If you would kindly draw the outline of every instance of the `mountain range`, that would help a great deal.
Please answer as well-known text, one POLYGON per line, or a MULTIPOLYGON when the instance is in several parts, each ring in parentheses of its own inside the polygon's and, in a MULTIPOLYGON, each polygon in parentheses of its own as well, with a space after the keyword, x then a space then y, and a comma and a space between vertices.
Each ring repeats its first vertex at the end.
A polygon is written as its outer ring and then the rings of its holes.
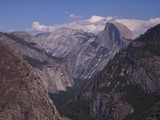
POLYGON ((31 65, 36 73, 42 80, 48 91, 52 92, 56 92, 59 90, 66 90, 66 86, 69 87, 70 87, 73 85, 73 81, 72 77, 71 77, 65 61, 66 60, 61 60, 54 58, 45 52, 45 50, 34 42, 35 41, 35 37, 25 32, 13 32, 11 33, 1 33, 0 41, 5 42, 6 42, 9 44, 10 44, 20 52, 23 54, 24 59, 31 65))
POLYGON ((64 59, 66 59, 70 68, 73 78, 78 79, 88 79, 92 77, 96 72, 102 70, 105 65, 107 64, 108 60, 114 56, 119 50, 120 49, 126 46, 133 38, 132 32, 126 27, 123 25, 119 23, 107 23, 103 31, 102 31, 97 35, 92 34, 94 33, 87 33, 81 30, 76 30, 65 28, 61 28, 53 32, 49 33, 45 33, 36 35, 36 42, 44 48, 47 52, 48 53, 57 58, 64 59))
POLYGON ((57 120, 61 119, 58 110, 62 116, 66 116, 74 120, 158 120, 160 115, 159 111, 160 93, 160 60, 159 55, 160 41, 160 25, 155 26, 139 37, 134 39, 132 32, 125 26, 119 23, 115 23, 106 23, 104 30, 96 34, 85 32, 81 30, 66 28, 64 27, 51 32, 32 35, 26 32, 0 32, 0 43, 1 55, 0 60, 1 64, 0 69, 1 79, 0 83, 1 87, 0 100, 0 118, 10 120, 13 118, 27 120, 31 119, 36 120, 36 119, 57 120), (53 103, 51 102, 47 93, 49 93, 53 103), (54 94, 62 96, 53 96, 54 94), (11 105, 12 101, 15 105, 11 105), (62 103, 63 99, 66 102, 62 103), (57 110, 54 105, 57 105, 57 110), (28 100, 29 97, 32 100, 28 100))
POLYGON ((136 39, 127 47, 121 50, 117 53, 113 59, 111 59, 101 72, 97 73, 88 83, 84 85, 78 95, 68 103, 66 103, 67 108, 66 106, 63 110, 66 108, 66 114, 72 118, 79 120, 83 119, 94 120, 92 119, 99 120, 160 120, 160 48, 160 25, 158 25, 153 28, 149 29, 145 34, 136 39), (77 107, 73 106, 77 103, 77 107), (88 116, 92 116, 92 118, 86 117, 88 116), (77 112, 81 110, 81 113, 77 112))
POLYGON ((122 48, 126 46, 130 42, 132 38, 132 34, 130 30, 122 24, 116 23, 107 23, 105 29, 97 35, 95 35, 92 33, 87 33, 81 30, 75 30, 67 28, 61 28, 53 32, 49 33, 45 33, 39 34, 34 36, 30 34, 25 32, 21 32, 1 33, 1 40, 13 45, 17 49, 22 53, 24 58, 35 70, 38 76, 42 79, 44 84, 50 93, 55 93, 59 91, 66 91, 68 87, 74 86, 75 81, 79 79, 87 79, 91 78, 94 74, 103 69, 109 60, 111 58, 122 48), (103 42, 108 41, 105 43, 103 42))

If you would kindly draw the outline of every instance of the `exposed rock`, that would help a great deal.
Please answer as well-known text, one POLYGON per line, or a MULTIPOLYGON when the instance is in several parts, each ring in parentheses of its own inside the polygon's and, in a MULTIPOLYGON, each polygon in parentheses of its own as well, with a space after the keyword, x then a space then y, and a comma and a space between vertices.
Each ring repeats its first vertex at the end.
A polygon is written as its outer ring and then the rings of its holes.
POLYGON ((66 58, 68 62, 68 66, 70 66, 70 70, 72 74, 73 72, 73 77, 77 79, 86 79, 90 78, 96 73, 104 68, 104 67, 108 62, 119 50, 127 45, 133 37, 131 32, 128 28, 121 24, 115 23, 107 23, 105 29, 97 35, 97 36, 91 33, 87 33, 83 31, 79 30, 75 30, 67 28, 61 28, 53 32, 49 33, 45 33, 36 35, 35 37, 37 38, 36 42, 42 46, 45 50, 53 56, 57 58, 66 58))
POLYGON ((81 30, 75 30, 67 28, 61 28, 53 32, 49 33, 44 33, 36 35, 35 37, 26 32, 21 32, 1 33, 0 37, 0 41, 4 41, 12 45, 23 54, 24 59, 33 67, 37 75, 42 79, 44 84, 50 93, 55 93, 61 91, 66 91, 68 87, 72 87, 74 84, 74 79, 86 79, 91 78, 94 74, 103 69, 108 62, 120 49, 124 47, 130 42, 128 39, 132 39, 132 33, 123 25, 116 23, 107 23, 105 29, 96 36, 91 33, 87 33, 81 30), (40 45, 35 44, 36 41, 40 45), (47 52, 42 49, 44 48, 47 52))
POLYGON ((48 54, 39 46, 34 42, 35 38, 31 35, 27 33, 23 32, 14 32, 14 33, 7 34, 9 33, 1 33, 0 36, 0 41, 10 44, 15 48, 22 53, 24 58, 34 69, 34 70, 36 73, 42 80, 48 91, 54 93, 59 91, 60 90, 64 91, 69 87, 73 86, 74 82, 70 72, 69 71, 66 62, 66 60, 62 59, 56 59, 51 56, 48 54))
POLYGON ((105 66, 111 58, 113 58, 116 53, 121 49, 127 46, 131 41, 132 37, 131 38, 132 34, 131 31, 126 27, 123 25, 116 23, 107 23, 104 30, 98 34, 94 41, 89 42, 86 46, 82 48, 76 59, 76 65, 73 72, 76 76, 78 78, 83 78, 87 79, 90 78, 99 71, 101 71, 105 66), (124 30, 129 32, 126 32, 126 34, 123 33, 123 32, 124 30), (123 30, 123 31, 122 31, 119 30, 123 30))
POLYGON ((90 38, 95 37, 95 35, 90 33, 86 33, 81 30, 75 30, 63 27, 57 30, 50 33, 42 33, 35 36, 37 38, 36 41, 39 44, 49 53, 53 56, 57 58, 62 58, 66 57, 73 52, 76 53, 80 50, 84 43, 87 42, 90 38))
POLYGON ((103 70, 96 75, 92 79, 83 89, 76 99, 80 100, 85 101, 90 101, 89 114, 93 116, 98 116, 102 120, 124 120, 122 119, 128 120, 132 119, 133 120, 156 120, 160 119, 159 113, 160 109, 160 50, 160 25, 157 26, 149 30, 143 35, 138 38, 131 44, 126 48, 122 50, 117 54, 115 56, 108 64, 103 70))
POLYGON ((12 48, 14 47, 7 44, 2 43, 2 40, 0 43, 0 120, 60 120, 60 117, 58 112, 50 99, 44 86, 42 83, 41 79, 35 75, 35 73, 31 68, 23 59, 19 52, 18 52, 12 48))

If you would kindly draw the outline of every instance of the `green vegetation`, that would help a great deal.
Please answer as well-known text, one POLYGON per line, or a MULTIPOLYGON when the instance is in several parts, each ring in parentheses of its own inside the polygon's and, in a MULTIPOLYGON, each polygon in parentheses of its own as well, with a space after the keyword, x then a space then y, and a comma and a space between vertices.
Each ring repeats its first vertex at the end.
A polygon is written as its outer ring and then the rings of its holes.
MULTIPOLYGON (((144 51, 147 51, 154 55, 160 56, 160 42, 158 43, 152 43, 148 44, 144 47, 144 51)), ((160 38, 159 37, 159 39, 160 39, 160 38)))
POLYGON ((156 103, 160 101, 160 96, 157 95, 152 93, 153 94, 148 93, 141 88, 140 86, 136 85, 126 85, 125 87, 124 85, 123 91, 125 94, 121 99, 128 102, 129 103, 134 107, 134 113, 127 116, 126 119, 127 120, 140 120, 145 118, 146 116, 147 115, 155 111, 155 107, 158 107, 159 107, 158 110, 159 108, 160 110, 160 106, 158 103, 158 106, 157 105, 156 103), (136 118, 138 117, 139 119, 136 118))
POLYGON ((85 84, 87 80, 76 80, 77 82, 72 88, 68 88, 67 92, 63 91, 60 92, 56 94, 53 94, 49 93, 50 98, 53 100, 54 100, 54 104, 56 105, 58 110, 62 117, 63 116, 64 116, 71 119, 71 120, 99 120, 95 118, 93 119, 93 118, 89 116, 89 101, 78 100, 74 100, 74 98, 80 90, 84 84, 85 84))
POLYGON ((100 92, 110 93, 113 89, 116 84, 116 81, 112 81, 110 85, 107 87, 98 88, 97 91, 100 92))
POLYGON ((67 117, 71 118, 73 120, 94 120, 93 118, 89 117, 88 113, 89 109, 89 102, 87 101, 75 100, 70 101, 68 104, 67 103, 61 112, 62 116, 64 114, 66 115, 67 113, 67 117))
POLYGON ((143 58, 153 57, 155 55, 160 56, 160 48, 159 50, 160 46, 160 25, 157 25, 157 26, 153 28, 148 30, 145 34, 140 36, 140 37, 135 40, 135 42, 138 42, 144 44, 138 47, 133 47, 132 50, 134 51, 131 51, 135 54, 134 56, 142 58, 145 57, 143 58))
POLYGON ((58 106, 58 111, 60 112, 61 116, 66 116, 67 118, 71 118, 73 120, 98 120, 98 119, 90 117, 89 114, 89 101, 77 100, 73 100, 69 101, 67 102, 69 103, 63 104, 60 106, 58 106))
POLYGON ((160 118, 160 102, 158 102, 153 105, 153 106, 146 110, 142 113, 136 116, 131 118, 130 116, 130 120, 144 120, 144 118, 151 117, 153 117, 160 118))
POLYGON ((82 80, 78 79, 80 80, 75 80, 76 82, 73 87, 69 87, 68 86, 67 91, 60 91, 60 92, 55 94, 49 93, 50 98, 53 100, 54 100, 54 101, 58 106, 59 108, 59 106, 62 107, 62 105, 66 104, 73 99, 82 88, 83 86, 88 80, 82 80))
POLYGON ((145 34, 141 35, 140 37, 136 39, 136 41, 140 41, 145 43, 152 42, 160 42, 160 38, 159 40, 160 36, 160 24, 146 31, 145 34))
MULTIPOLYGON (((122 50, 118 53, 115 55, 114 59, 110 60, 108 64, 104 69, 102 72, 97 73, 97 74, 92 80, 90 83, 93 85, 92 90, 98 92, 104 92, 110 94, 114 88, 114 92, 117 92, 121 94, 121 99, 122 101, 126 101, 133 107, 134 111, 133 113, 126 116, 125 120, 143 120, 148 117, 151 116, 155 115, 160 118, 160 96, 157 95, 153 93, 150 93, 137 84, 133 84, 133 81, 130 81, 129 77, 133 67, 135 67, 135 62, 140 59, 144 59, 153 58, 153 56, 160 56, 160 25, 156 26, 156 27, 149 30, 143 35, 142 35, 126 48, 122 50), (106 82, 110 82, 110 86, 107 86, 106 82)), ((63 92, 58 93, 60 94, 54 95, 55 96, 50 95, 57 105, 60 112, 62 116, 65 116, 70 118, 73 120, 98 120, 98 118, 93 119, 89 115, 89 107, 90 101, 84 101, 80 99, 77 100, 73 99, 78 92, 81 90, 76 87, 74 88, 69 88, 69 90, 67 93, 63 92)), ((89 89, 86 87, 83 88, 81 92, 85 92, 89 89)), ((153 72, 150 68, 146 68, 148 71, 153 72)), ((143 65, 138 67, 142 68, 145 67, 143 65)), ((145 63, 146 67, 149 64, 145 63)), ((93 44, 94 47, 97 44, 93 44)))
POLYGON ((156 117, 160 118, 160 96, 157 95, 153 93, 148 93, 148 91, 146 91, 140 86, 136 84, 131 84, 131 80, 130 82, 127 74, 128 74, 125 70, 128 70, 129 66, 131 67, 134 65, 134 61, 137 60, 144 58, 149 59, 147 58, 151 58, 154 56, 160 56, 160 26, 159 24, 158 28, 147 31, 147 33, 136 40, 134 43, 137 43, 137 46, 134 46, 132 43, 129 47, 122 50, 118 53, 115 56, 108 64, 105 69, 107 69, 108 70, 103 70, 103 73, 105 73, 107 78, 104 78, 111 82, 109 86, 105 86, 97 89, 99 93, 100 92, 110 93, 113 89, 115 87, 114 92, 119 92, 124 94, 121 99, 124 101, 126 101, 133 106, 135 112, 131 114, 126 117, 125 120, 143 120, 148 117, 154 115, 152 114, 156 114, 156 117), (123 68, 124 69, 124 74, 122 77, 120 74, 123 68), (107 77, 107 73, 108 74, 112 75, 112 77, 107 77), (119 85, 116 85, 119 82, 119 85))

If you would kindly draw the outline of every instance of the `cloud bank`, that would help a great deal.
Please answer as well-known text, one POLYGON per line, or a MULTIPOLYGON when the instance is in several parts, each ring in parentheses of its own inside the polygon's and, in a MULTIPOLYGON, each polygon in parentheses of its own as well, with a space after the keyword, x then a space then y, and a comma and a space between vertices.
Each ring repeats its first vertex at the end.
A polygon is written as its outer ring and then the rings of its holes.
POLYGON ((33 22, 32 24, 32 28, 34 31, 43 32, 51 32, 55 30, 60 28, 61 27, 67 27, 73 29, 81 29, 87 32, 89 32, 98 33, 98 32, 103 30, 107 22, 116 22, 121 23, 128 27, 133 33, 136 37, 137 36, 143 33, 148 29, 158 24, 160 24, 160 17, 158 18, 153 18, 146 20, 128 19, 123 19, 116 17, 110 16, 106 17, 98 16, 94 15, 92 16, 88 19, 82 19, 82 17, 74 14, 70 14, 69 17, 71 20, 72 18, 72 22, 64 24, 58 25, 52 25, 48 26, 41 24, 38 22, 33 22))

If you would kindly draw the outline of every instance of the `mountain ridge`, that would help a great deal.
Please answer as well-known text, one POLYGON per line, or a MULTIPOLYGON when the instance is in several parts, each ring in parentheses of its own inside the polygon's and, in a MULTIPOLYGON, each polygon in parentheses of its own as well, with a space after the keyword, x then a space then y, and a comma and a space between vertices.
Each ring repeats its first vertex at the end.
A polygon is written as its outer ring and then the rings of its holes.
POLYGON ((107 22, 105 30, 100 33, 97 36, 91 33, 87 33, 81 30, 75 30, 67 28, 62 28, 50 33, 43 33, 33 36, 25 32, 19 32, 1 33, 1 40, 7 42, 11 44, 21 52, 28 63, 32 66, 43 81, 44 85, 45 85, 49 92, 54 93, 61 91, 66 91, 68 87, 72 87, 77 80, 82 80, 91 78, 94 74, 103 69, 103 68, 112 57, 122 48, 128 45, 129 41, 128 40, 128 36, 132 36, 131 32, 126 27, 120 24, 115 23, 116 25, 107 22), (108 46, 106 47, 101 45, 101 41, 108 41, 108 46), (126 35, 122 34, 124 32, 118 31, 120 28, 125 31, 129 31, 126 35), (126 36, 127 40, 125 38, 120 36, 126 36), (109 33, 113 34, 111 37, 109 33), (101 33, 105 33, 102 36, 101 33))
POLYGON ((36 120, 40 119, 51 120, 59 120, 61 119, 59 114, 55 106, 50 99, 47 93, 47 91, 41 80, 36 76, 34 71, 33 70, 30 65, 29 66, 25 60, 24 62, 22 55, 16 50, 15 50, 13 46, 8 44, 1 41, 0 42, 0 119, 5 120, 14 120, 12 119, 21 120, 36 120))
POLYGON ((144 35, 142 35, 138 38, 126 48, 121 50, 117 53, 113 59, 109 61, 108 65, 104 68, 102 72, 100 72, 92 78, 92 81, 85 85, 81 92, 77 97, 77 101, 89 101, 88 105, 89 113, 92 116, 99 117, 99 119, 104 120, 108 119, 111 120, 146 120, 151 119, 158 120, 160 115, 159 111, 160 91, 160 70, 159 72, 160 64, 160 56, 159 52, 160 42, 160 24, 148 30, 144 35))
POLYGON ((126 27, 123 25, 116 23, 107 23, 105 29, 97 35, 97 36, 91 33, 87 33, 82 31, 78 32, 76 32, 80 30, 75 30, 67 29, 65 28, 66 32, 65 33, 63 28, 58 30, 54 32, 51 32, 56 36, 49 35, 50 33, 46 33, 47 36, 43 35, 38 35, 37 34, 38 38, 36 42, 41 45, 45 50, 53 56, 56 57, 62 57, 67 59, 74 77, 76 79, 80 78, 81 79, 87 79, 94 75, 93 74, 97 72, 98 68, 98 67, 102 66, 101 67, 100 71, 111 57, 112 58, 117 51, 122 48, 126 46, 130 41, 128 41, 129 38, 132 39, 132 34, 130 30, 126 27), (72 35, 68 34, 65 36, 66 33, 68 33, 67 30, 72 31, 71 33, 77 33, 72 35), (57 31, 61 31, 62 30, 63 31, 61 35, 58 34, 58 38, 56 34, 57 31), (110 31, 112 35, 116 32, 119 32, 119 34, 115 34, 115 35, 110 37, 109 33, 110 31), (94 68, 92 64, 96 64, 99 66, 95 68, 94 68), (108 43, 102 43, 102 39, 104 41, 108 41, 108 43), (127 30, 126 35, 122 32, 127 30), (102 36, 101 33, 102 33, 106 34, 102 36), (94 69, 92 71, 88 70, 90 69, 94 69), (112 28, 116 28, 113 30, 112 32, 112 28), (125 39, 125 36, 126 36, 127 39, 125 39), (123 30, 123 31, 119 31, 119 30, 123 30), (105 44, 105 47, 104 45, 103 45, 101 44, 105 44), (108 44, 108 46, 106 46, 106 44, 108 44), (97 64, 102 64, 100 65, 97 64))
MULTIPOLYGON (((16 49, 23 54, 24 59, 33 67, 36 72, 36 73, 42 80, 49 92, 57 92, 60 90, 66 90, 67 85, 69 87, 71 87, 73 84, 73 79, 67 69, 65 61, 60 59, 56 59, 48 54, 43 50, 43 48, 38 45, 33 41, 28 40, 27 37, 25 38, 20 34, 22 33, 17 32, 18 35, 15 35, 11 33, 10 34, 6 33, 1 33, 0 40, 2 42, 7 43, 11 45, 16 49)), ((33 36, 32 37, 35 39, 33 36)))

